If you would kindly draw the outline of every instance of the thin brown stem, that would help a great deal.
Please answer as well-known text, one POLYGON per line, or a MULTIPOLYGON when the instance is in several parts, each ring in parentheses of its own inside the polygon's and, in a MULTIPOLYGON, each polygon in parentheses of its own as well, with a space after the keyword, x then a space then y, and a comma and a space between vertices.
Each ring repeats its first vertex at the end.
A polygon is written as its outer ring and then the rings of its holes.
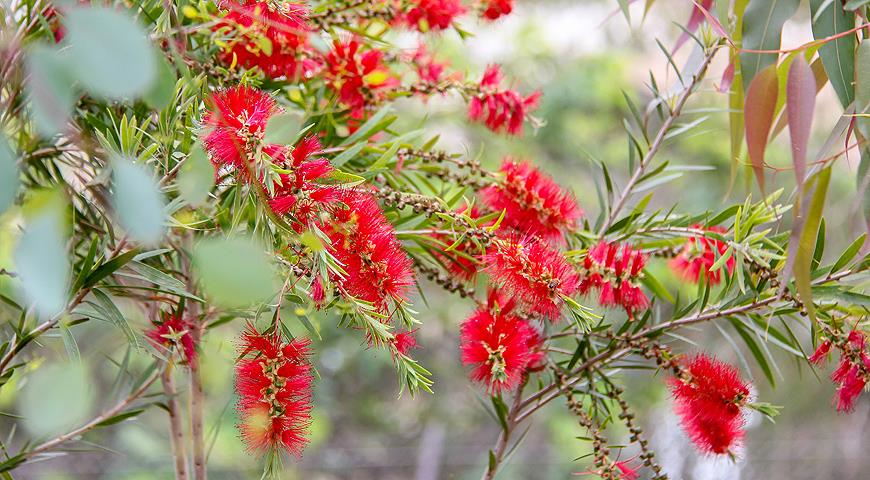
POLYGON ((188 467, 183 428, 180 416, 180 405, 177 397, 178 395, 173 374, 173 364, 167 361, 161 375, 161 380, 166 398, 166 405, 170 423, 170 431, 172 452, 175 462, 175 472, 176 480, 186 480, 189 478, 188 467))
POLYGON ((482 480, 493 480, 498 470, 505 458, 511 435, 517 424, 516 416, 519 412, 523 389, 525 384, 524 383, 517 387, 512 405, 507 415, 506 423, 500 433, 495 446, 492 452, 492 460, 488 465, 482 477, 482 480))

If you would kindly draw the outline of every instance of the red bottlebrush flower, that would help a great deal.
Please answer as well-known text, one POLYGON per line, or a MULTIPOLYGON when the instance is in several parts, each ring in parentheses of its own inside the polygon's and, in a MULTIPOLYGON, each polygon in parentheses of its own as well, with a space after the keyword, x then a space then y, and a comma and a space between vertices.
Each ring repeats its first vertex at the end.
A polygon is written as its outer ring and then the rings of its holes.
POLYGON ((527 162, 516 162, 509 158, 505 158, 500 169, 505 176, 504 182, 487 187, 481 193, 484 203, 493 210, 506 212, 502 225, 525 234, 537 235, 551 243, 562 243, 566 231, 576 226, 577 220, 583 213, 572 196, 563 190, 548 176, 527 162))
POLYGON ((515 91, 501 88, 502 74, 498 65, 491 65, 486 69, 479 86, 479 93, 473 96, 469 104, 469 118, 474 121, 483 122, 492 132, 503 133, 518 136, 522 135, 524 118, 532 111, 537 108, 541 92, 536 92, 528 96, 524 97, 515 91))
POLYGON ((461 15, 466 11, 460 0, 412 0, 412 6, 408 12, 404 16, 405 23, 410 27, 415 28, 421 32, 426 32, 430 30, 445 30, 451 26, 455 18, 461 15))
POLYGON ((375 50, 360 51, 362 44, 355 38, 345 43, 335 40, 333 50, 329 52, 325 58, 325 70, 324 75, 328 86, 338 94, 338 100, 350 109, 352 118, 363 118, 365 113, 365 107, 377 101, 383 91, 398 85, 398 81, 383 62, 383 52, 375 50))
POLYGON ((513 9, 513 0, 485 0, 485 7, 482 13, 483 17, 489 20, 495 20, 503 16, 505 16, 511 13, 513 9))
POLYGON ((332 253, 341 264, 346 273, 345 277, 333 279, 339 288, 351 296, 370 302, 380 309, 385 311, 388 300, 405 302, 407 290, 415 283, 410 259, 399 244, 393 227, 383 214, 377 202, 371 194, 357 190, 343 190, 338 192, 337 200, 344 204, 344 208, 337 205, 332 208, 332 218, 329 224, 322 224, 321 228, 330 239, 332 253))
POLYGON ((317 213, 324 210, 328 204, 337 198, 337 191, 335 187, 316 183, 316 181, 329 175, 334 169, 327 159, 310 158, 319 154, 321 147, 319 140, 313 136, 308 136, 302 140, 289 154, 284 146, 270 145, 264 150, 277 166, 290 173, 281 173, 274 185, 272 197, 269 202, 271 209, 279 214, 290 214, 303 226, 307 226, 317 213))
POLYGON ((814 353, 810 356, 808 360, 812 363, 816 365, 820 366, 824 364, 828 354, 830 351, 833 344, 829 339, 824 339, 818 346, 814 353))
POLYGON ((854 404, 867 384, 870 377, 870 355, 866 350, 867 342, 866 335, 858 330, 852 330, 849 334, 845 343, 838 346, 841 350, 840 364, 830 377, 837 386, 836 407, 839 412, 851 412, 854 408, 854 404))
POLYGON ((393 342, 394 348, 396 352, 402 355, 407 355, 413 349, 418 347, 415 334, 416 334, 416 330, 413 331, 399 332, 394 335, 393 342))
POLYGON ((420 81, 427 84, 438 84, 443 80, 444 74, 447 67, 447 63, 437 61, 432 54, 430 54, 424 44, 420 44, 414 52, 408 56, 408 60, 413 64, 420 81))
POLYGON ((668 382, 675 400, 675 411, 681 419, 682 426, 696 446, 702 451, 707 453, 722 454, 728 452, 740 442, 744 435, 741 408, 746 402, 749 395, 749 386, 740 376, 738 370, 734 367, 702 353, 686 361, 684 378, 673 378, 668 382))
MULTIPOLYGON (((727 243, 700 235, 689 237, 680 253, 670 261, 670 266, 678 275, 687 280, 695 283, 699 282, 702 274, 706 277, 707 282, 712 285, 718 284, 721 280, 721 270, 711 271, 712 267, 719 257, 727 251, 728 247, 727 243)), ((733 256, 726 261, 725 266, 730 275, 733 270, 736 262, 733 256)), ((715 226, 705 230, 718 233, 726 233, 725 228, 715 226)), ((705 228, 701 225, 695 224, 690 228, 700 230, 705 228)))
POLYGON ((174 348, 181 353, 183 360, 190 366, 195 366, 197 361, 196 345, 191 334, 192 325, 187 321, 181 317, 173 315, 163 314, 162 322, 156 325, 144 334, 156 348, 160 348, 169 349, 174 348))
POLYGON ((323 280, 321 279, 320 275, 316 275, 311 285, 310 290, 310 295, 318 309, 322 306, 325 301, 326 296, 323 284, 323 280))
POLYGON ((629 461, 618 461, 613 464, 620 475, 621 480, 637 480, 639 477, 637 470, 629 465, 629 461))
POLYGON ((462 364, 473 367, 470 376, 473 381, 484 384, 489 392, 493 394, 513 389, 518 386, 531 362, 541 360, 531 348, 538 336, 537 331, 524 319, 511 315, 515 303, 511 300, 501 303, 505 299, 497 292, 491 290, 487 308, 480 308, 463 322, 460 334, 462 358, 462 364))
POLYGON ((253 161, 253 156, 262 145, 266 125, 270 117, 281 111, 272 97, 265 92, 245 86, 240 86, 216 92, 207 99, 209 110, 202 120, 208 132, 203 139, 203 143, 215 167, 232 167, 243 178, 248 178, 248 164, 253 161))
POLYGON ((554 320, 558 319, 565 297, 569 297, 578 291, 580 282, 578 276, 562 254, 535 237, 529 237, 523 240, 495 240, 493 249, 484 256, 483 263, 494 282, 504 287, 510 294, 514 295, 527 312, 544 316, 554 320))
POLYGON ((633 318, 635 313, 649 307, 649 300, 638 285, 642 274, 646 259, 642 253, 628 245, 602 242, 589 249, 583 264, 584 274, 580 287, 581 293, 585 294, 593 290, 599 291, 599 304, 606 307, 620 306, 625 310, 629 318, 633 318))
POLYGON ((299 338, 285 341, 278 330, 268 333, 259 333, 251 323, 242 335, 240 345, 241 357, 236 366, 236 389, 239 396, 237 408, 240 419, 238 427, 249 451, 261 454, 282 449, 289 453, 299 456, 308 442, 307 431, 310 422, 312 375, 308 358, 310 353, 308 340, 299 338))
POLYGON ((307 24, 309 10, 305 5, 287 2, 277 3, 255 1, 241 5, 228 1, 222 6, 230 9, 229 13, 213 30, 218 32, 232 35, 221 55, 221 61, 226 64, 238 64, 245 68, 259 68, 270 78, 286 78, 291 81, 309 77, 320 67, 313 58, 311 50, 307 43, 307 37, 311 27, 307 24))

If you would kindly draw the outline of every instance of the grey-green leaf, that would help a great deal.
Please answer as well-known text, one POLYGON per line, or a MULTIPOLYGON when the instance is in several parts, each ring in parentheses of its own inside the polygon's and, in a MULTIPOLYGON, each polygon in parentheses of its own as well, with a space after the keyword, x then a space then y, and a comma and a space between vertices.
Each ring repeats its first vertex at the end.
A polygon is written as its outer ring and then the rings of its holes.
POLYGON ((258 302, 266 301, 276 293, 278 286, 278 280, 274 270, 264 250, 254 242, 247 239, 235 237, 227 239, 217 238, 202 239, 195 247, 193 253, 193 264, 204 291, 215 303, 229 308, 242 307, 258 302))
POLYGON ((157 72, 154 50, 143 29, 136 21, 127 14, 112 8, 98 7, 87 8, 81 7, 72 9, 67 14, 64 24, 67 31, 65 38, 70 44, 71 68, 76 77, 90 93, 112 99, 122 99, 126 97, 134 97, 145 93, 151 86, 157 72))
POLYGON ((214 173, 214 168, 208 160, 204 151, 201 146, 197 144, 193 149, 181 168, 177 182, 180 196, 191 206, 198 207, 207 201, 208 195, 215 183, 214 173))
MULTIPOLYGON (((750 0, 743 17, 743 48, 754 50, 776 50, 780 48, 783 24, 794 15, 798 8, 801 0, 750 0)), ((741 53, 740 58, 744 89, 748 89, 750 83, 757 73, 776 62, 777 54, 741 53)))
POLYGON ((18 400, 19 411, 24 418, 23 422, 29 432, 37 436, 47 436, 57 434, 79 425, 87 416, 93 402, 93 384, 89 381, 86 367, 80 363, 52 364, 38 369, 29 376, 18 400))
POLYGON ((70 116, 76 97, 73 87, 73 79, 69 72, 67 59, 56 51, 48 47, 40 45, 33 48, 28 52, 26 60, 26 68, 28 75, 26 86, 27 94, 30 105, 30 111, 38 131, 43 136, 50 137, 63 131, 70 116))
POLYGON ((2 214, 13 202, 17 193, 19 184, 19 171, 16 164, 16 156, 4 135, 0 132, 0 214, 2 214))
POLYGON ((66 240, 62 225, 63 211, 63 204, 52 204, 29 221, 23 234, 19 240, 14 253, 15 265, 25 297, 33 305, 42 316, 47 317, 58 313, 64 309, 67 301, 70 278, 70 265, 67 257, 66 240))
POLYGON ((128 159, 118 158, 112 163, 113 173, 113 205, 118 219, 130 237, 144 244, 151 245, 158 244, 165 232, 165 201, 158 184, 149 169, 142 165, 131 163, 128 159))

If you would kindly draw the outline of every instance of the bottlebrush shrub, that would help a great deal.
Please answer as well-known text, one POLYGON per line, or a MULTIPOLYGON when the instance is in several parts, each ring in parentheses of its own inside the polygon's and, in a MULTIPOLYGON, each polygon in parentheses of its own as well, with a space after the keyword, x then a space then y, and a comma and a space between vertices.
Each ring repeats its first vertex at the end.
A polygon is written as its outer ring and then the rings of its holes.
MULTIPOLYGON (((773 416, 778 409, 759 400, 747 372, 681 341, 684 327, 710 325, 735 330, 763 376, 773 383, 770 350, 815 351, 806 361, 822 369, 827 357, 838 356, 831 387, 838 411, 852 410, 870 378, 865 295, 858 286, 869 266, 863 234, 841 252, 826 252, 824 206, 833 164, 855 147, 866 161, 863 97, 834 52, 858 48, 854 12, 833 1, 821 15, 845 15, 833 49, 797 47, 820 55, 811 68, 800 54, 779 59, 742 18, 744 10, 730 11, 727 23, 707 9, 713 2, 696 4, 675 51, 695 37, 693 60, 672 86, 653 78, 650 104, 644 109, 628 102, 629 170, 622 178, 601 164, 597 204, 584 204, 530 158, 488 159, 486 163, 438 148, 438 132, 401 131, 389 106, 399 98, 424 102, 447 95, 464 103, 461 115, 492 135, 522 136, 543 125, 533 117, 541 92, 522 86, 497 64, 472 72, 457 72, 426 47, 427 35, 450 35, 475 18, 495 25, 515 7, 506 0, 282 1, 163 2, 147 0, 132 10, 124 3, 102 6, 14 2, 3 7, 0 137, 0 207, 6 237, 15 236, 12 258, 2 257, 0 383, 4 395, 64 379, 49 376, 62 359, 48 338, 59 337, 75 365, 113 357, 94 371, 118 371, 115 382, 76 382, 124 390, 117 402, 101 401, 93 418, 72 416, 68 392, 35 392, 65 418, 55 426, 9 415, 5 422, 24 425, 3 446, 2 472, 58 455, 97 429, 117 428, 158 403, 166 413, 176 478, 207 478, 205 424, 217 421, 203 406, 230 402, 202 383, 202 366, 234 365, 239 436, 269 476, 281 476, 281 465, 304 453, 316 400, 318 333, 309 317, 347 327, 343 333, 394 364, 401 391, 433 393, 434 378, 414 357, 419 351, 443 348, 416 337, 432 315, 412 305, 418 296, 439 287, 466 300, 470 315, 454 328, 469 378, 490 400, 501 428, 483 478, 493 478, 518 440, 515 433, 541 407, 561 398, 592 440, 593 455, 587 471, 606 478, 665 477, 620 386, 622 366, 647 367, 652 381, 668 389, 687 435, 703 453, 739 455, 749 408, 773 416), (744 137, 761 196, 699 214, 649 207, 659 185, 698 169, 660 161, 659 153, 705 119, 684 108, 715 83, 732 125, 734 172, 737 176, 744 137), (821 67, 847 110, 827 145, 845 144, 846 151, 805 158, 821 67), (793 147, 794 195, 766 191, 764 154, 767 140, 786 127, 793 147), (604 436, 605 425, 624 423, 635 458, 622 459, 604 436), (220 328, 237 336, 236 350, 206 352, 202 342, 220 328), (398 34, 419 36, 421 47, 402 51, 391 42, 398 34), (730 61, 719 79, 708 79, 714 57, 730 61), (743 25, 743 52, 732 39, 735 25, 743 25), (129 343, 124 361, 105 351, 129 343), (98 341, 85 328, 99 320, 98 341), (291 335, 308 329, 310 339, 291 335)), ((772 6, 751 0, 755 13, 772 6)))

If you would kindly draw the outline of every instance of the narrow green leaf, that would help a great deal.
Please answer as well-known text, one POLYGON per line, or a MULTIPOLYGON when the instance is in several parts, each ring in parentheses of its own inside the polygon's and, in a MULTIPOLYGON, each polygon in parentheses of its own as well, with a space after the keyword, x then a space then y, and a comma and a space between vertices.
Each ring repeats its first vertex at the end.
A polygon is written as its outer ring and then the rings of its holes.
MULTIPOLYGON (((810 206, 806 216, 804 228, 800 238, 795 258, 794 273, 796 287, 801 300, 805 306, 811 319, 815 321, 815 310, 812 303, 812 292, 811 283, 813 258, 816 240, 831 174, 830 165, 814 176, 812 181, 807 184, 807 188, 813 188, 810 206)), ((808 198, 809 193, 805 187, 804 198, 808 198)))

